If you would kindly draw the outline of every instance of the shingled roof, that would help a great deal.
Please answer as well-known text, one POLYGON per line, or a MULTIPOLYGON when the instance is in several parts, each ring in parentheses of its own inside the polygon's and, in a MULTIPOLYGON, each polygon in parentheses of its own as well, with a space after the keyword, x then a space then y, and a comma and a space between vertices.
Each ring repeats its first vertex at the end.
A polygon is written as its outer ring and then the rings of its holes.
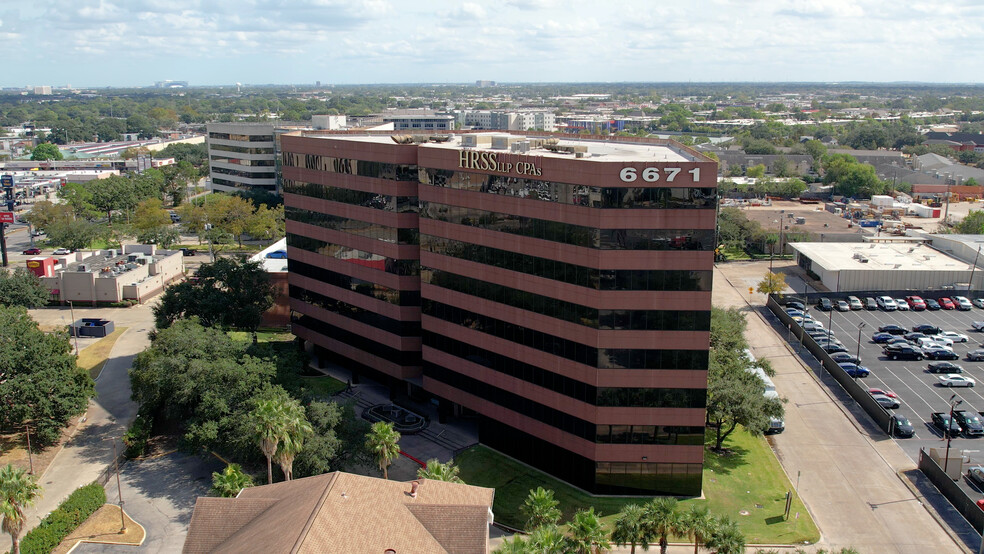
POLYGON ((412 484, 338 472, 311 477, 245 489, 237 498, 198 498, 183 551, 188 554, 234 552, 297 553, 336 552, 381 554, 390 548, 397 553, 488 553, 488 533, 494 489, 422 479, 415 497, 410 494, 412 484))

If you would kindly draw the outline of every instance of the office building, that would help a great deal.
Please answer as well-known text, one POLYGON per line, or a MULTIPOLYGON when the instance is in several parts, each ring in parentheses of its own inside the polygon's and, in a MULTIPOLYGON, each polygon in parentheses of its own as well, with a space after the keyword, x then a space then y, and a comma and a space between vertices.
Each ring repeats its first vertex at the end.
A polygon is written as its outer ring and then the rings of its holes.
POLYGON ((274 133, 275 125, 266 123, 208 123, 207 128, 207 139, 211 182, 213 190, 224 191, 256 189, 274 193, 278 193, 276 165, 277 158, 274 133))
POLYGON ((716 163, 694 150, 660 139, 571 140, 546 133, 461 133, 424 137, 304 132, 282 136, 292 332, 314 345, 319 356, 386 383, 393 394, 435 399, 443 417, 477 417, 482 442, 592 492, 602 494, 701 494, 716 195, 716 163))

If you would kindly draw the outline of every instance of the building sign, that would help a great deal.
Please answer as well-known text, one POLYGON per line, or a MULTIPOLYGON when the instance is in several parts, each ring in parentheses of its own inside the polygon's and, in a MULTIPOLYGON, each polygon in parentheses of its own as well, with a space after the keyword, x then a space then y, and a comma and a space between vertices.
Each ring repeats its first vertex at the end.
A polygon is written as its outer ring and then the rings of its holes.
POLYGON ((0 185, 4 188, 12 188, 14 185, 13 175, 2 175, 0 178, 0 185))
POLYGON ((0 212, 0 223, 14 223, 15 219, 15 214, 12 212, 0 212))
MULTIPOLYGON (((676 167, 647 167, 642 169, 641 172, 635 167, 625 167, 619 172, 620 179, 624 182, 634 182, 641 176, 642 180, 646 182, 657 182, 661 180, 661 175, 665 182, 674 182, 683 169, 676 167)), ((691 174, 693 182, 699 181, 700 177, 700 167, 695 167, 684 174, 691 174)))
POLYGON ((495 152, 459 151, 459 168, 484 171, 495 171, 505 173, 513 173, 525 176, 541 176, 541 168, 533 163, 526 161, 508 162, 499 160, 499 154, 495 152))

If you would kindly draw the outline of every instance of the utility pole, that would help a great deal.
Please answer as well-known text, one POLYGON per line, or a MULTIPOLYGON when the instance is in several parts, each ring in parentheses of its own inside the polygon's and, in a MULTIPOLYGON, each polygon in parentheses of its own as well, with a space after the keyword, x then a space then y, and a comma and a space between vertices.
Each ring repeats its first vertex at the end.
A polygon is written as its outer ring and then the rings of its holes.
POLYGON ((79 328, 76 324, 76 320, 74 314, 74 308, 73 303, 70 299, 68 302, 70 307, 72 320, 72 334, 74 338, 75 352, 76 356, 80 355, 79 354, 78 339, 79 328))
POLYGON ((971 273, 968 286, 968 293, 970 292, 973 286, 973 279, 976 268, 977 263, 981 252, 981 248, 980 245, 976 254, 971 270, 971 273))
POLYGON ((116 441, 117 440, 113 439, 114 453, 114 461, 117 484, 118 484, 119 503, 121 518, 121 529, 118 533, 122 534, 126 532, 125 518, 123 508, 124 503, 122 497, 118 461, 118 453, 116 441))

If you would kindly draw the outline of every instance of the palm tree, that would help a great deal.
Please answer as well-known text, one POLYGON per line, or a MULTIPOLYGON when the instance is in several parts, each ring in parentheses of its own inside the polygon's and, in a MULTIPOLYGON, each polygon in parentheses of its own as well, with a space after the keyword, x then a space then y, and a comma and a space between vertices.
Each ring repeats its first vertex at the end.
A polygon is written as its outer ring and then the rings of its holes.
POLYGON ((680 533, 688 536, 694 541, 694 553, 698 554, 700 545, 708 539, 712 534, 715 528, 715 521, 713 517, 706 506, 695 505, 691 505, 688 511, 681 515, 679 522, 678 529, 680 533))
POLYGON ((555 524, 560 520, 562 513, 557 507, 560 501, 554 500, 554 491, 538 487, 534 491, 532 489, 520 509, 527 517, 527 530, 532 531, 541 526, 555 524))
POLYGON ((239 464, 228 464, 222 472, 212 472, 213 484, 210 492, 213 496, 224 497, 235 497, 245 488, 251 487, 254 485, 251 477, 242 471, 239 464))
POLYGON ((534 554, 565 554, 566 550, 566 538, 557 525, 553 524, 544 524, 534 529, 530 534, 526 542, 527 552, 534 554))
POLYGON ((42 488, 22 469, 15 468, 9 464, 0 469, 0 514, 3 518, 2 527, 3 532, 10 534, 12 541, 12 554, 19 554, 20 549, 19 536, 24 526, 25 517, 24 508, 31 506, 41 495, 42 488))
POLYGON ((372 425, 369 433, 366 436, 366 446, 376 457, 379 467, 383 473, 384 479, 388 479, 387 467, 391 464, 392 460, 399 456, 400 450, 398 443, 400 439, 400 433, 394 430, 392 423, 382 422, 377 422, 372 425))
POLYGON ((267 398, 257 401, 254 409, 250 414, 250 426, 254 439, 267 459, 267 466, 268 484, 272 484, 272 462, 281 441, 287 433, 286 411, 283 402, 277 398, 267 398))
POLYGON ((644 510, 639 504, 628 504, 620 511, 613 524, 613 529, 611 535, 611 539, 617 546, 621 547, 627 545, 631 545, 631 554, 635 554, 636 545, 640 544, 643 548, 648 550, 648 542, 649 538, 646 534, 646 530, 643 524, 644 510))
POLYGON ((736 522, 725 516, 718 521, 715 529, 705 544, 706 548, 713 550, 717 554, 743 554, 745 550, 745 539, 736 522))
POLYGON ((465 483, 458 475, 460 469, 450 461, 445 464, 440 463, 437 459, 431 459, 426 462, 426 466, 418 469, 417 476, 421 478, 457 483, 465 483))
POLYGON ((677 500, 671 497, 658 497, 647 503, 644 509, 645 513, 643 521, 647 537, 658 538, 661 554, 666 554, 669 536, 676 530, 678 523, 678 517, 675 511, 677 500))
POLYGON ((526 542, 521 534, 516 534, 511 538, 505 538, 500 545, 494 552, 497 554, 527 554, 531 551, 527 542, 526 542))
POLYGON ((569 535, 566 542, 569 550, 581 554, 590 554, 604 550, 606 551, 611 549, 608 539, 609 534, 592 507, 587 510, 579 509, 568 523, 569 535))
POLYGON ((286 432, 282 437, 279 447, 275 454, 276 461, 281 468, 287 482, 293 478, 292 466, 295 458, 303 448, 304 440, 313 434, 314 430, 306 418, 304 409, 298 401, 291 399, 284 404, 284 427, 286 432))

